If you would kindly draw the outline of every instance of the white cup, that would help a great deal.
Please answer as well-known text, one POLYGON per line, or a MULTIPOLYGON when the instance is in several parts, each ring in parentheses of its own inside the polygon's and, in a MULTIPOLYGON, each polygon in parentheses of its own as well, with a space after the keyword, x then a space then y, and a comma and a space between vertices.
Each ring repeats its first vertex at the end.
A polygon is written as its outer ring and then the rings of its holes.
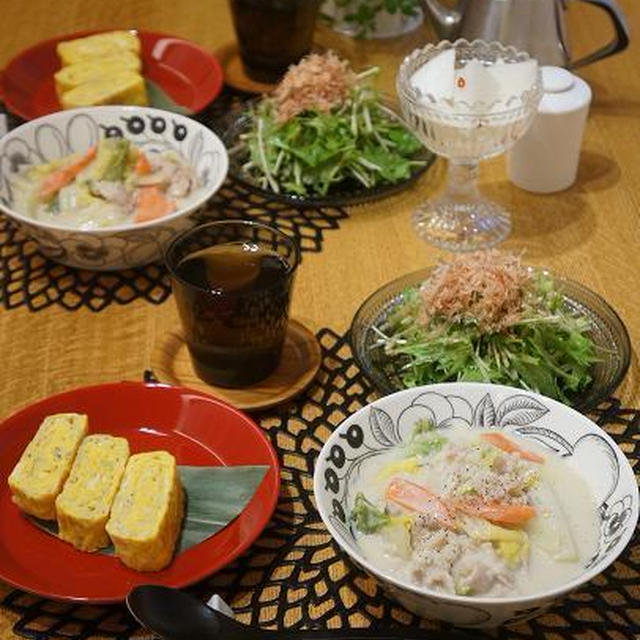
POLYGON ((543 66, 541 70, 544 93, 538 108, 538 112, 531 126, 507 154, 507 173, 510 180, 519 187, 528 191, 539 193, 549 193, 567 189, 575 182, 579 161, 581 144, 591 98, 591 89, 585 81, 560 67, 543 66))

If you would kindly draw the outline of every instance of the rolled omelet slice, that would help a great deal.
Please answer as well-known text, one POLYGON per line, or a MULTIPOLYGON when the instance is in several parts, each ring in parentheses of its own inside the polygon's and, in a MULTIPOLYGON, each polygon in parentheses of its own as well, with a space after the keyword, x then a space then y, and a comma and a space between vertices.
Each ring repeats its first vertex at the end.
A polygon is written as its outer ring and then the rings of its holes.
POLYGON ((25 512, 42 519, 56 519, 55 500, 61 491, 70 471, 81 442, 88 432, 88 417, 83 414, 67 413, 53 415, 46 417, 9 476, 8 481, 14 503, 25 512))
POLYGON ((63 67, 54 74, 56 92, 59 98, 66 92, 85 83, 107 77, 114 73, 127 70, 140 73, 142 68, 141 60, 136 54, 127 51, 117 55, 107 56, 97 60, 91 59, 63 67))
POLYGON ((128 31, 114 31, 101 33, 72 40, 58 43, 56 50, 63 66, 70 65, 89 59, 98 59, 108 56, 129 52, 139 55, 141 49, 140 40, 134 32, 128 31))
POLYGON ((78 549, 85 551, 95 551, 111 544, 105 528, 129 455, 128 441, 124 438, 101 434, 93 434, 86 437, 81 443, 69 475, 61 492, 56 499, 55 504, 60 538, 70 543, 78 549))
POLYGON ((129 70, 119 70, 96 80, 90 81, 75 87, 63 93, 60 99, 61 104, 64 109, 70 109, 80 107, 113 104, 136 105, 143 106, 148 104, 145 81, 140 74, 129 70))
POLYGON ((115 547, 116 554, 125 565, 139 571, 159 571, 171 562, 183 519, 183 493, 175 458, 165 450, 134 454, 129 458, 120 487, 116 495, 106 529, 115 547))

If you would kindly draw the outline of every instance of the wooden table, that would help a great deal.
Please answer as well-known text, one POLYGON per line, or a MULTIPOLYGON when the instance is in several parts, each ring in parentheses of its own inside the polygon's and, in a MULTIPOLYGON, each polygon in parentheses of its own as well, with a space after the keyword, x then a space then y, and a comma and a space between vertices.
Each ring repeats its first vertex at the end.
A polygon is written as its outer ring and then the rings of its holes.
MULTIPOLYGON (((634 345, 640 341, 640 172, 637 165, 640 146, 640 51, 636 43, 624 53, 579 71, 595 92, 584 141, 577 184, 565 192, 547 196, 531 195, 512 186, 506 178, 502 158, 481 165, 481 189, 513 211, 513 231, 502 248, 523 252, 527 262, 548 267, 597 291, 617 310, 627 327, 634 345)), ((149 367, 155 343, 179 323, 172 298, 159 307, 140 300, 126 305, 113 304, 97 314, 82 308, 72 313, 56 305, 34 313, 23 307, 0 311, 0 416, 52 393, 85 384, 137 378, 149 367)), ((444 254, 419 240, 409 225, 410 212, 417 203, 442 187, 446 167, 440 159, 422 180, 401 195, 353 209, 337 230, 326 230, 321 253, 305 254, 296 285, 291 313, 315 331, 325 326, 344 333, 361 301, 382 284, 402 274, 436 262, 444 254)), ((75 30, 124 26, 175 33, 215 51, 234 39, 226 3, 222 0, 170 2, 166 0, 130 0, 121 3, 92 0, 67 0, 54 6, 44 0, 7 3, 3 6, 0 69, 20 50, 43 39, 75 30)), ((433 34, 427 28, 391 42, 357 43, 319 27, 316 41, 351 57, 357 65, 380 63, 384 87, 392 91, 395 68, 403 55, 433 34)), ((590 6, 571 6, 569 24, 577 54, 609 37, 602 15, 590 6)), ((640 407, 639 366, 634 353, 630 371, 616 394, 626 407, 640 407)), ((640 6, 633 0, 619 0, 629 19, 633 36, 640 32, 640 6)), ((11 631, 15 616, 0 608, 0 640, 17 637, 11 631)), ((0 584, 0 599, 9 590, 0 584)))

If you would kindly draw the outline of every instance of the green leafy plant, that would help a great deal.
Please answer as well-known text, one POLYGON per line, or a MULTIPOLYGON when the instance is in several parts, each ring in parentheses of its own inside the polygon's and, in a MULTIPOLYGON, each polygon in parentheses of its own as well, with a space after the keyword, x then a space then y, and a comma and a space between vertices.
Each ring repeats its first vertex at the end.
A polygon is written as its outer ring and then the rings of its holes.
POLYGON ((384 511, 373 504, 360 492, 356 496, 354 506, 351 512, 351 518, 354 522, 357 529, 364 533, 375 533, 392 522, 390 516, 384 511))
POLYGON ((431 455, 440 451, 447 441, 446 437, 434 432, 435 426, 429 419, 424 418, 416 421, 408 446, 408 453, 411 455, 422 455, 426 456, 431 455))
MULTIPOLYGON (((419 0, 334 0, 333 5, 340 11, 342 20, 353 28, 355 37, 361 38, 366 37, 373 32, 378 14, 383 11, 393 15, 400 14, 410 17, 418 14, 419 0)), ((331 24, 336 19, 323 12, 322 17, 331 24)))

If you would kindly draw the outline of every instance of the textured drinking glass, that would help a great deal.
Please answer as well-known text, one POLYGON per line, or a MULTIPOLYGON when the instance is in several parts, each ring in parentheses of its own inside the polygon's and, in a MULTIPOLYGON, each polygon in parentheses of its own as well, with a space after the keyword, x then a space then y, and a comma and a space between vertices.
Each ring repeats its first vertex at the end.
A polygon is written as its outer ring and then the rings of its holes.
POLYGON ((177 237, 167 249, 165 259, 172 278, 172 286, 192 362, 197 375, 207 383, 230 388, 249 386, 267 377, 278 365, 286 332, 291 290, 300 255, 298 245, 292 238, 275 228, 251 221, 219 221, 198 226, 177 237))
POLYGON ((455 49, 455 69, 464 68, 469 61, 479 61, 485 66, 523 62, 531 59, 528 54, 496 42, 459 40, 455 42, 443 41, 436 45, 431 44, 413 52, 402 61, 397 77, 397 90, 402 111, 406 121, 426 147, 435 153, 449 159, 448 185, 443 195, 420 204, 413 215, 414 228, 421 237, 434 245, 453 251, 469 251, 491 247, 502 241, 509 233, 511 224, 509 212, 496 203, 481 197, 476 185, 479 160, 501 154, 522 136, 533 120, 542 92, 539 69, 533 84, 523 92, 490 100, 473 102, 447 97, 437 98, 430 94, 422 94, 411 85, 411 76, 426 63, 445 50, 455 49))
POLYGON ((283 76, 289 66, 297 62, 311 50, 313 33, 321 0, 229 0, 241 58, 246 73, 254 80, 269 83, 275 83, 283 76))

